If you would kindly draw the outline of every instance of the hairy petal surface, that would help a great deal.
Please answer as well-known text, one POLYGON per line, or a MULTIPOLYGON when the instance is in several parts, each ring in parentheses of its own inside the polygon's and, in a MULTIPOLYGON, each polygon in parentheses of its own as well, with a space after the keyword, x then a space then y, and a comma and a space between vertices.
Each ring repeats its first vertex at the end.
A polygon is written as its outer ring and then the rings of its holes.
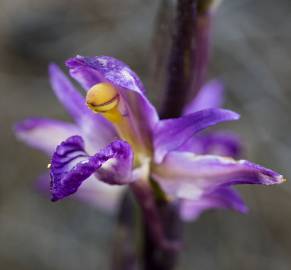
POLYGON ((136 74, 124 63, 114 58, 106 56, 87 57, 77 56, 75 58, 69 59, 66 63, 70 70, 70 74, 74 78, 87 90, 96 84, 104 82, 111 83, 118 91, 124 105, 125 112, 123 112, 123 115, 128 118, 131 125, 140 141, 147 145, 147 147, 151 147, 152 135, 152 131, 155 125, 158 121, 158 115, 154 107, 144 95, 144 87, 136 74))
POLYGON ((202 195, 200 199, 194 200, 182 200, 181 205, 180 211, 181 217, 184 221, 194 221, 204 212, 211 209, 230 209, 242 213, 247 213, 248 209, 239 195, 236 191, 231 188, 227 187, 222 187, 217 189, 210 193, 202 195))
POLYGON ((242 146, 241 141, 238 135, 230 132, 224 132, 218 131, 220 132, 212 132, 208 134, 198 134, 190 139, 177 150, 181 151, 185 151, 190 152, 201 155, 210 154, 214 155, 227 156, 234 158, 238 158, 242 151, 242 146))
POLYGON ((160 185, 165 192, 170 196, 177 198, 190 199, 194 200, 199 198, 206 193, 209 193, 220 187, 228 186, 238 184, 257 184, 270 185, 280 183, 284 181, 283 177, 279 174, 271 170, 245 160, 234 161, 234 159, 211 155, 197 155, 187 152, 170 152, 165 158, 161 164, 156 165, 153 171, 152 176, 160 185))
POLYGON ((194 134, 206 128, 217 124, 222 122, 235 120, 239 119, 239 115, 236 113, 229 110, 219 109, 208 109, 200 111, 179 118, 173 119, 161 120, 156 126, 154 132, 154 138, 155 158, 156 162, 161 162, 167 153, 170 151, 176 150, 189 140, 194 134))
POLYGON ((85 180, 95 173, 98 169, 108 161, 112 160, 113 165, 111 168, 104 168, 102 173, 103 177, 98 179, 111 184, 115 184, 119 185, 126 184, 132 181, 131 174, 133 159, 133 155, 131 150, 129 144, 123 141, 115 141, 99 152, 92 156, 90 156, 85 152, 83 139, 79 136, 72 136, 58 146, 52 158, 51 165, 51 186, 52 200, 55 201, 70 195, 76 192, 84 180, 85 180), (108 177, 105 173, 106 169, 112 178, 108 177), (111 172, 115 169, 115 174, 111 172))
POLYGON ((204 85, 189 105, 186 106, 184 111, 184 115, 190 114, 197 111, 203 110, 209 108, 218 108, 222 106, 223 102, 223 91, 224 89, 222 83, 216 80, 213 80, 204 85))
POLYGON ((39 118, 29 118, 15 125, 14 130, 16 135, 18 139, 24 142, 28 145, 32 147, 40 150, 50 155, 53 153, 57 145, 62 141, 71 136, 80 134, 79 128, 75 125, 66 122, 49 119, 39 118))
POLYGON ((87 148, 90 149, 99 150, 104 147, 114 139, 112 138, 116 138, 116 133, 111 123, 104 118, 100 115, 93 113, 86 105, 84 97, 79 93, 71 82, 60 69, 56 64, 50 64, 49 69, 50 79, 53 90, 59 100, 64 106, 73 118, 74 118, 87 142, 87 148))

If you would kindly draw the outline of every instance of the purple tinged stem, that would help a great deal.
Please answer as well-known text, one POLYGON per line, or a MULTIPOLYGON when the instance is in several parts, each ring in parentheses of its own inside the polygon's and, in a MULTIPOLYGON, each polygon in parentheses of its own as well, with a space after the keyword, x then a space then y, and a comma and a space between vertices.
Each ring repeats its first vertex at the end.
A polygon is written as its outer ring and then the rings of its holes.
POLYGON ((212 9, 216 1, 210 0, 177 0, 177 6, 176 19, 174 32, 172 38, 172 45, 169 58, 166 82, 166 97, 161 112, 162 118, 169 118, 176 117, 180 115, 187 100, 194 97, 202 86, 206 78, 210 52, 211 26, 214 11, 212 9))
MULTIPOLYGON (((209 55, 209 47, 211 15, 203 11, 207 11, 209 1, 201 0, 177 0, 177 6, 176 19, 174 25, 174 30, 166 74, 166 98, 161 111, 161 118, 173 118, 181 115, 186 102, 190 95, 194 96, 200 88, 205 79, 209 55)), ((143 270, 161 270, 165 269, 170 270, 174 268, 179 249, 177 244, 171 244, 171 239, 181 240, 181 235, 177 235, 180 230, 181 222, 177 215, 178 211, 178 207, 165 203, 162 206, 158 204, 149 186, 141 181, 131 184, 131 188, 142 209, 145 225, 144 261, 143 270)))
POLYGON ((137 239, 133 236, 135 228, 137 225, 135 211, 135 205, 132 194, 128 190, 123 196, 120 205, 119 212, 117 218, 117 224, 115 233, 112 258, 111 259, 111 270, 138 270, 138 256, 136 248, 136 244, 134 243, 137 239))
POLYGON ((180 252, 182 245, 182 222, 180 218, 180 202, 171 203, 160 201, 157 203, 159 214, 163 223, 164 233, 167 240, 173 243, 176 243, 176 249, 162 249, 155 245, 155 240, 150 232, 150 228, 147 226, 145 226, 144 239, 145 239, 144 248, 144 269, 149 270, 170 270, 175 268, 180 252))
POLYGON ((172 46, 170 51, 166 83, 166 98, 162 108, 161 115, 162 118, 170 118, 179 116, 182 112, 184 106, 187 99, 187 92, 190 87, 191 67, 193 59, 192 54, 193 27, 195 20, 197 0, 178 0, 174 32, 172 38, 172 46))
MULTIPOLYGON (((194 27, 197 4, 197 0, 177 0, 176 19, 174 23, 174 29, 166 73, 165 98, 161 111, 161 118, 171 118, 180 116, 187 100, 188 92, 191 87, 192 68, 195 57, 193 53, 193 41, 194 27)), ((181 221, 178 215, 179 209, 167 203, 162 206, 154 205, 154 210, 153 214, 146 209, 143 209, 146 222, 144 244, 144 270, 150 269, 153 270, 173 270, 177 262, 178 250, 167 251, 159 248, 156 244, 157 239, 162 238, 169 239, 173 239, 179 242, 181 241, 180 229, 181 221), (155 226, 151 218, 153 215, 157 220, 155 226), (168 224, 162 224, 160 219, 168 224), (155 238, 155 233, 160 236, 155 238)), ((152 199, 153 203, 157 203, 152 199)), ((140 197, 137 192, 137 197, 140 197)), ((159 240, 164 242, 164 239, 159 240)))
POLYGON ((157 211, 154 198, 153 193, 150 187, 147 183, 146 183, 141 180, 142 181, 137 181, 137 182, 130 185, 132 191, 141 208, 146 223, 148 223, 148 224, 151 229, 151 234, 155 236, 156 242, 156 244, 160 246, 163 245, 163 230, 160 218, 157 211))
POLYGON ((152 189, 147 182, 137 181, 131 185, 131 189, 135 196, 142 211, 145 224, 144 230, 143 263, 143 270, 170 270, 174 268, 176 264, 176 258, 181 249, 180 234, 179 235, 181 222, 178 216, 179 211, 176 206, 164 202, 163 205, 158 205, 152 189))
POLYGON ((193 57, 192 61, 193 65, 192 70, 192 76, 193 76, 191 84, 191 95, 195 96, 204 83, 206 78, 208 65, 209 61, 210 48, 211 44, 211 27, 213 14, 210 10, 212 4, 202 4, 210 1, 198 0, 197 14, 194 27, 195 43, 195 53, 191 56, 193 57))
POLYGON ((142 180, 134 182, 130 185, 131 189, 137 200, 141 208, 143 215, 148 226, 151 234, 156 243, 155 243, 159 248, 167 250, 179 250, 179 244, 175 242, 168 241, 165 236, 164 230, 162 222, 161 217, 158 210, 154 194, 151 188, 147 182, 142 180))

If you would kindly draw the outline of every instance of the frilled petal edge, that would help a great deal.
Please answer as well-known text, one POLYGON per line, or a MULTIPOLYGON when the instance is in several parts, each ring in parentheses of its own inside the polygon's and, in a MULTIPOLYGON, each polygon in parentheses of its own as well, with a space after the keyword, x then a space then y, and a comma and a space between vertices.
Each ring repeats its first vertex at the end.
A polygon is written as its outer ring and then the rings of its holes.
POLYGON ((154 137, 155 159, 156 162, 161 162, 166 154, 170 151, 176 150, 189 140, 194 134, 206 128, 217 124, 222 122, 235 120, 239 119, 239 115, 236 113, 229 110, 219 109, 206 109, 179 118, 173 119, 161 120, 156 126, 154 132, 154 137))
POLYGON ((131 170, 133 159, 133 155, 129 144, 124 141, 115 141, 99 152, 92 156, 90 156, 85 152, 83 139, 79 136, 72 136, 58 146, 52 157, 50 169, 51 181, 51 186, 52 200, 56 201, 72 194, 76 192, 84 180, 88 178, 102 167, 102 179, 98 177, 101 180, 110 184, 115 184, 120 185, 129 183, 132 181, 131 174, 131 170), (109 176, 105 173, 108 169, 109 176))
POLYGON ((231 158, 209 155, 196 155, 191 153, 181 152, 172 152, 167 155, 162 163, 155 166, 152 176, 160 185, 165 192, 170 196, 176 198, 190 199, 194 200, 199 198, 205 194, 213 191, 218 188, 238 184, 255 184, 270 185, 284 182, 284 178, 279 174, 269 169, 245 160, 241 160, 237 161, 231 158))
MULTIPOLYGON (((72 194, 72 198, 76 199, 102 211, 108 214, 115 214, 118 208, 118 205, 124 192, 126 188, 125 186, 113 186, 100 181, 93 175, 83 182, 83 183, 75 194, 72 194)), ((50 177, 48 173, 39 176, 36 181, 35 185, 37 190, 44 195, 49 196, 50 192, 50 177)))

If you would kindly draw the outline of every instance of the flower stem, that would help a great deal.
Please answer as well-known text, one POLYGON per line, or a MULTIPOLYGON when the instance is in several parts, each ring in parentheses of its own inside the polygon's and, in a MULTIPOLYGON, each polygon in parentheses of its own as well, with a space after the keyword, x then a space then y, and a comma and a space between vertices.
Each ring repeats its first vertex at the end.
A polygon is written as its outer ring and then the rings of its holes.
POLYGON ((191 79, 190 81, 191 75, 193 56, 193 49, 192 51, 194 27, 196 14, 197 0, 177 0, 175 27, 172 37, 172 44, 169 57, 166 82, 166 96, 164 104, 162 108, 161 115, 164 118, 176 117, 180 115, 187 99, 187 93, 190 87, 191 79))
MULTIPOLYGON (((178 259, 179 253, 181 246, 178 244, 177 248, 168 249, 157 246, 148 226, 145 226, 144 231, 144 254, 143 252, 144 259, 143 270, 171 270, 175 268, 178 259)), ((179 206, 176 204, 160 203, 158 206, 160 216, 162 220, 164 231, 165 237, 169 243, 178 243, 181 241, 182 228, 182 223, 179 216, 179 206)))
POLYGON ((144 239, 142 266, 144 270, 170 270, 175 267, 178 254, 181 248, 180 238, 181 226, 179 215, 179 209, 178 204, 170 204, 164 201, 157 202, 151 188, 147 182, 139 181, 132 184, 131 188, 141 208, 143 214, 144 228, 144 239))
POLYGON ((138 263, 136 245, 134 237, 133 237, 136 225, 135 218, 135 204, 134 200, 131 195, 130 192, 126 192, 123 197, 121 201, 117 219, 117 227, 114 239, 113 247, 113 251, 111 265, 111 270, 138 270, 138 263))
POLYGON ((164 235, 161 219, 157 210, 156 204, 155 202, 154 195, 150 186, 145 182, 141 180, 131 184, 131 188, 140 207, 142 211, 144 221, 149 229, 155 240, 155 244, 158 246, 163 247, 166 245, 164 235))
POLYGON ((206 78, 209 59, 211 28, 212 20, 215 8, 220 1, 218 0, 177 0, 176 11, 175 28, 172 35, 172 41, 167 68, 165 88, 165 100, 161 112, 161 118, 170 118, 180 116, 188 100, 194 97, 204 83, 206 78))
POLYGON ((193 97, 199 90, 204 83, 206 78, 209 61, 210 48, 211 42, 211 27, 213 15, 213 6, 219 1, 215 0, 198 0, 197 7, 197 14, 194 27, 195 45, 195 54, 192 55, 193 59, 192 60, 193 65, 192 68, 192 79, 190 89, 190 93, 193 97))
MULTIPOLYGON (((177 0, 175 22, 167 26, 163 25, 159 32, 163 32, 163 36, 167 36, 166 30, 174 27, 167 65, 165 86, 166 90, 166 94, 165 101, 162 107, 161 114, 161 118, 168 118, 180 116, 187 101, 190 97, 194 97, 201 87, 205 80, 209 58, 211 26, 213 12, 212 7, 220 0, 177 0)), ((175 268, 181 247, 182 229, 182 222, 179 215, 179 204, 166 202, 167 201, 157 200, 149 183, 142 181, 137 181, 130 186, 133 193, 141 209, 144 224, 143 239, 142 266, 143 270, 171 270, 175 268)), ((114 257, 113 269, 124 270, 138 270, 137 256, 133 242, 133 232, 136 226, 134 223, 134 203, 125 197, 120 208, 119 223, 119 229, 120 235, 116 247, 117 252, 114 257)), ((163 77, 161 74, 167 51, 159 39, 156 43, 159 48, 155 62, 156 63, 154 72, 155 78, 163 77)), ((161 18, 168 21, 173 16, 168 14, 165 10, 161 10, 161 18)), ((161 7, 169 10, 171 6, 168 0, 163 0, 161 7)))

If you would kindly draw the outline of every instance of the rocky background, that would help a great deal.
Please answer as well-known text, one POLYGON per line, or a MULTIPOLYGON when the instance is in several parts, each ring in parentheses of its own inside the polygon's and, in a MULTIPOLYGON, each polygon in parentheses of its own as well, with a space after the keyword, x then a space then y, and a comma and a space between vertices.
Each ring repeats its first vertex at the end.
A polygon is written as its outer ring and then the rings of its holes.
MULTIPOLYGON (((0 269, 51 270, 107 269, 109 265, 115 218, 70 199, 54 205, 44 196, 36 191, 35 180, 46 168, 48 160, 44 155, 16 141, 12 131, 13 124, 29 116, 49 117, 69 120, 63 108, 59 105, 50 88, 47 75, 47 64, 52 61, 62 65, 65 59, 76 54, 93 55, 112 55, 128 63, 143 79, 153 101, 158 104, 162 95, 153 78, 150 65, 153 54, 153 36, 159 4, 157 0, 90 1, 42 0, 0 0, 0 7, 0 151, 0 269)), ((291 79, 291 5, 289 0, 234 0, 222 2, 214 22, 213 50, 209 76, 221 78, 226 86, 226 107, 242 113, 240 122, 228 124, 229 128, 239 131, 246 145, 245 156, 249 159, 279 171, 291 179, 291 129, 290 125, 291 79)), ((291 269, 291 186, 289 182, 277 187, 244 187, 240 189, 252 212, 245 216, 227 211, 211 211, 205 214, 195 223, 185 225, 185 250, 182 254, 179 269, 253 270, 291 269)))

